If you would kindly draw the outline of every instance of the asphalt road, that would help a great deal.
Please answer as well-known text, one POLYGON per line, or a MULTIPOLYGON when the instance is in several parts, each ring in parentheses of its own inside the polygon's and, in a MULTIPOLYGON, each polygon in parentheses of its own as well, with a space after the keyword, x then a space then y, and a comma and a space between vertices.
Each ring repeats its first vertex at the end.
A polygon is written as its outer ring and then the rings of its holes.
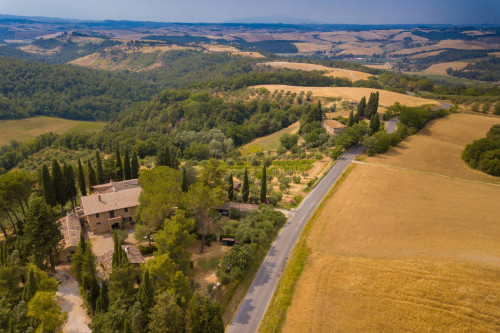
POLYGON ((227 332, 234 333, 252 333, 257 331, 290 254, 303 228, 315 209, 342 173, 358 154, 364 151, 365 147, 359 145, 347 151, 303 201, 297 209, 295 214, 290 218, 278 236, 270 249, 253 282, 248 292, 230 326, 227 332))

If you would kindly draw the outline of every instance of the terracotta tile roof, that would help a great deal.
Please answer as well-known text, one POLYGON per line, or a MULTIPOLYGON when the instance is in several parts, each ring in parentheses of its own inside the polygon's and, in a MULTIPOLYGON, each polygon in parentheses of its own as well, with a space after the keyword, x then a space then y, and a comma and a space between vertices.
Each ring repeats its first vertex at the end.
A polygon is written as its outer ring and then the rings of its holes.
MULTIPOLYGON (((131 264, 138 264, 145 263, 145 260, 136 245, 132 244, 128 244, 126 245, 122 245, 122 247, 125 251, 128 259, 131 264)), ((105 273, 108 274, 111 272, 112 266, 112 258, 114 250, 110 250, 98 258, 99 262, 104 266, 105 273)))
POLYGON ((80 239, 81 229, 80 219, 73 214, 68 214, 68 215, 60 219, 61 225, 60 230, 64 237, 64 243, 65 243, 64 247, 67 248, 73 246, 77 246, 80 239))
POLYGON ((134 207, 139 205, 139 197, 142 190, 140 187, 132 187, 134 188, 119 190, 121 191, 102 193, 94 194, 82 197, 81 201, 85 215, 89 215, 125 208, 134 207))
POLYGON ((117 182, 111 180, 109 183, 92 186, 93 189, 98 192, 101 193, 115 192, 127 189, 140 187, 139 186, 138 179, 130 179, 132 180, 128 180, 117 182))
POLYGON ((345 128, 346 126, 343 124, 335 120, 324 120, 323 123, 328 126, 335 129, 345 128))

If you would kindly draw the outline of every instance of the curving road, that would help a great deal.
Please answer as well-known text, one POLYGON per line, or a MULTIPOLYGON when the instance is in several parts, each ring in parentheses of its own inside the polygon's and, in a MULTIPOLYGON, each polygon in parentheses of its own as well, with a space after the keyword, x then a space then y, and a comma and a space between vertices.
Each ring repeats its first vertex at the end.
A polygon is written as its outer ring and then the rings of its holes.
POLYGON ((345 152, 332 168, 304 200, 297 209, 295 214, 290 218, 278 236, 270 249, 253 282, 248 292, 230 326, 227 332, 232 333, 251 333, 256 332, 265 313, 274 291, 291 252, 304 226, 318 205, 342 173, 353 160, 357 156, 365 150, 365 146, 359 145, 345 152))

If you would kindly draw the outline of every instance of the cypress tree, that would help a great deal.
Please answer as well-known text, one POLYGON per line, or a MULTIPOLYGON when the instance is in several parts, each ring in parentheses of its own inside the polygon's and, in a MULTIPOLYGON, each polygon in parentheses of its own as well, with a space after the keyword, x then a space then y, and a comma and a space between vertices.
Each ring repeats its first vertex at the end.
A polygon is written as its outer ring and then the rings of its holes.
POLYGON ((79 157, 77 162, 78 168, 78 176, 79 188, 82 196, 86 196, 87 194, 86 183, 83 168, 79 157))
POLYGON ((229 201, 233 201, 234 199, 234 187, 233 178, 233 174, 231 173, 229 177, 228 195, 228 199, 229 201))
POLYGON ((187 176, 186 170, 183 166, 182 171, 183 169, 182 178, 181 188, 184 193, 188 191, 188 187, 187 176))
POLYGON ((377 113, 378 107, 378 99, 379 93, 377 92, 373 93, 371 93, 369 98, 368 103, 365 110, 365 115, 366 117, 371 119, 371 116, 376 113, 377 113))
POLYGON ((95 312, 96 310, 96 305, 98 298, 99 300, 100 293, 100 289, 96 278, 94 277, 96 276, 92 276, 92 281, 90 286, 89 303, 91 307, 95 312))
POLYGON ((27 280, 24 286, 23 295, 23 300, 28 303, 35 294, 38 288, 37 287, 37 283, 35 279, 33 267, 31 267, 29 271, 27 280))
POLYGON ((353 125, 354 124, 354 120, 353 111, 351 111, 349 115, 349 117, 347 125, 349 127, 353 125))
POLYGON ((373 134, 379 131, 380 127, 380 119, 378 113, 376 113, 371 116, 371 117, 369 126, 372 134, 373 134))
POLYGON ((44 164, 42 168, 42 183, 44 198, 47 204, 51 206, 55 206, 57 203, 52 180, 48 170, 47 166, 44 164))
POLYGON ((131 179, 131 167, 129 155, 128 150, 125 150, 124 163, 124 174, 125 180, 127 180, 131 179))
POLYGON ((102 164, 99 152, 97 150, 96 153, 96 160, 97 168, 96 166, 97 175, 96 173, 97 179, 99 184, 103 184, 105 182, 104 177, 103 167, 102 164))
POLYGON ((248 172, 246 168, 245 167, 244 182, 243 180, 242 193, 242 198, 243 202, 247 202, 249 197, 249 189, 248 172))
POLYGON ((118 267, 123 267, 127 266, 128 262, 128 259, 126 254, 121 245, 121 243, 119 240, 116 232, 113 233, 114 250, 112 258, 112 266, 113 268, 118 267))
POLYGON ((11 333, 15 333, 15 329, 14 320, 15 319, 11 318, 9 320, 9 327, 8 332, 11 333))
POLYGON ((103 283, 101 288, 98 300, 96 303, 96 312, 97 310, 97 303, 99 303, 101 312, 107 312, 108 310, 109 302, 109 298, 106 284, 104 283, 103 283))
POLYGON ((2 242, 0 245, 0 266, 6 266, 8 261, 7 260, 7 255, 6 242, 2 242))
POLYGON ((89 184, 89 188, 93 188, 91 187, 97 185, 97 177, 94 169, 92 166, 90 159, 89 159, 87 163, 88 171, 89 184))
POLYGON ((147 268, 144 272, 142 282, 139 287, 138 297, 137 301, 141 302, 144 312, 147 314, 154 304, 154 290, 149 275, 149 271, 147 268))
POLYGON ((117 180, 121 181, 124 177, 123 172, 123 166, 121 158, 120 153, 119 147, 116 147, 115 158, 115 167, 117 180))
POLYGON ((132 156, 131 165, 131 175, 132 179, 136 179, 138 178, 139 168, 139 164, 137 154, 135 151, 132 156))
POLYGON ((76 204, 76 197, 77 193, 74 174, 73 168, 72 166, 65 163, 63 167, 63 171, 65 180, 66 190, 66 194, 68 198, 71 202, 73 206, 73 209, 76 204))
POLYGON ((363 117, 365 112, 366 106, 366 97, 363 96, 357 106, 357 112, 358 118, 363 117))
POLYGON ((68 200, 66 190, 65 179, 60 166, 56 159, 52 159, 52 180, 56 201, 63 207, 68 200))
POLYGON ((124 321, 124 328, 123 333, 132 333, 132 332, 129 320, 127 317, 124 321))
POLYGON ((267 196, 267 181, 266 168, 264 164, 263 170, 261 186, 260 198, 260 202, 263 203, 265 203, 267 196))

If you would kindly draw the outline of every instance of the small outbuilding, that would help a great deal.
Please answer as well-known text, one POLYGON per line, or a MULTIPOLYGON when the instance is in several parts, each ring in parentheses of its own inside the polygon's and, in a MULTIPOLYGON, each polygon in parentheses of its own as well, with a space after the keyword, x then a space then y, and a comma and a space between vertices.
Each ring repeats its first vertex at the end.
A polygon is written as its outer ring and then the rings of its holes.
POLYGON ((68 213, 67 215, 59 220, 60 224, 60 229, 63 236, 64 246, 59 258, 60 262, 67 262, 71 261, 71 256, 75 253, 80 237, 82 231, 79 217, 72 213, 68 213))
POLYGON ((322 128, 324 128, 328 134, 333 135, 337 135, 341 134, 344 130, 346 126, 346 125, 343 124, 335 120, 323 120, 321 124, 322 128))

